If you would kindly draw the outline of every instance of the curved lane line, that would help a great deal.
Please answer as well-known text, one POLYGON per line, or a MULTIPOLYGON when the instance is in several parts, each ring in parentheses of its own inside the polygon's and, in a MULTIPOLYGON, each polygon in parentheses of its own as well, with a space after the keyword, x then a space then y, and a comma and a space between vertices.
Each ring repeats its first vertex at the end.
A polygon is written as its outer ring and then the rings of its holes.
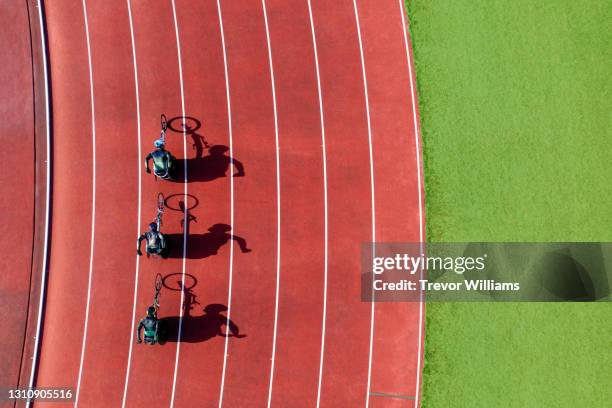
MULTIPOLYGON (((48 256, 50 210, 51 170, 51 139, 50 116, 49 85, 45 22, 43 17, 44 11, 41 0, 37 0, 37 5, 39 18, 43 63, 45 93, 46 137, 46 193, 45 224, 42 271, 37 323, 34 347, 33 359, 29 383, 29 387, 33 389, 38 365, 38 355, 40 347, 41 330, 43 309, 46 291, 48 256)), ((32 405, 29 399, 26 404, 28 408, 32 405)))
POLYGON ((281 236, 280 227, 281 223, 280 212, 280 164, 279 145, 278 122, 277 105, 275 88, 275 84, 270 37, 270 35, 265 0, 262 0, 262 4, 264 17, 270 73, 274 114, 275 137, 276 151, 276 173, 277 195, 277 255, 276 278, 275 305, 274 330, 273 337, 271 361, 267 407, 270 408, 271 404, 275 362, 276 341, 277 333, 278 313, 280 282, 280 266, 281 236))
MULTIPOLYGON (((140 109, 139 90, 137 64, 134 31, 131 9, 130 0, 126 0, 128 11, 131 39, 133 60, 136 104, 137 120, 138 159, 138 207, 137 230, 137 236, 141 231, 142 178, 141 163, 141 126, 140 109)), ((137 299, 139 271, 139 263, 140 257, 136 254, 135 278, 132 316, 132 320, 130 334, 130 342, 124 387, 122 404, 122 408, 125 408, 131 363, 131 359, 133 347, 137 299)))
MULTIPOLYGON (((227 58, 222 15, 220 0, 217 0, 217 6, 223 54, 225 82, 226 88, 227 111, 228 117, 228 128, 230 157, 233 157, 233 144, 232 117, 230 89, 227 58)), ((228 294, 228 305, 226 325, 226 331, 230 326, 232 290, 234 246, 233 238, 230 242, 230 256, 229 271, 228 294)), ((219 402, 218 406, 221 408, 223 401, 223 396, 227 363, 227 356, 229 336, 225 335, 224 354, 220 389, 219 402)), ((234 230, 234 186, 233 175, 230 178, 230 227, 234 230)))
POLYGON ((318 56, 316 39, 311 2, 312 1, 308 0, 308 5, 311 29, 316 70, 318 95, 320 115, 320 119, 322 146, 324 191, 324 221, 325 225, 324 230, 324 282, 323 305, 322 323, 321 346, 318 384, 317 389, 317 407, 320 407, 320 399, 324 358, 324 351, 326 327, 327 300, 328 266, 328 205, 327 182, 326 151, 325 130, 323 104, 318 56))
MULTIPOLYGON (((419 130, 417 116, 417 110, 415 101, 414 80, 411 60, 408 46, 407 25, 403 0, 398 0, 402 20, 404 40, 409 76, 411 99, 413 114, 413 122, 415 137, 418 194, 419 212, 419 226, 420 252, 423 253, 423 243, 424 239, 423 232, 423 214, 422 191, 422 174, 421 170, 420 143, 419 130)), ((423 336, 422 332, 423 326, 423 292, 419 294, 419 324, 417 368, 416 377, 415 400, 414 407, 418 408, 420 400, 420 382, 423 336)), ((423 271, 421 267, 420 274, 420 279, 423 280, 423 271)))
POLYGON ((96 144, 95 113, 92 62, 89 30, 86 4, 86 0, 82 0, 83 13, 85 25, 89 69, 90 97, 92 125, 92 147, 93 151, 92 160, 92 207, 90 257, 86 307, 84 328, 83 335, 78 377, 74 404, 75 408, 78 406, 80 390, 86 344, 89 314, 89 308, 91 296, 91 287, 93 271, 94 240, 95 236, 96 174, 96 144))
MULTIPOLYGON (((187 160, 184 160, 184 221, 183 242, 182 265, 182 282, 185 282, 186 264, 187 238, 188 208, 189 208, 187 192, 188 179, 187 166, 187 160)), ((172 0, 172 7, 176 40, 179 72, 182 116, 185 117, 185 105, 183 75, 181 53, 180 41, 175 2, 176 1, 172 0)), ((183 308, 185 291, 182 289, 179 316, 179 323, 174 372, 170 405, 171 408, 174 406, 174 400, 176 388, 176 382, 178 371, 180 348, 180 344, 182 332, 183 314, 183 308)), ((187 158, 186 141, 186 127, 183 127, 183 152, 185 159, 187 158)))
MULTIPOLYGON (((372 142, 372 132, 370 114, 368 90, 367 83, 367 79, 362 41, 358 10, 356 0, 353 1, 359 45, 362 69, 366 112, 367 117, 369 146, 370 164, 371 190, 372 224, 372 234, 373 252, 375 249, 376 236, 375 231, 375 198, 374 175, 374 168, 372 142)), ((371 381, 372 358, 373 352, 373 342, 375 318, 374 312, 375 310, 375 302, 373 288, 372 290, 371 317, 369 354, 368 363, 368 372, 366 396, 366 408, 369 406, 369 397, 371 381)))

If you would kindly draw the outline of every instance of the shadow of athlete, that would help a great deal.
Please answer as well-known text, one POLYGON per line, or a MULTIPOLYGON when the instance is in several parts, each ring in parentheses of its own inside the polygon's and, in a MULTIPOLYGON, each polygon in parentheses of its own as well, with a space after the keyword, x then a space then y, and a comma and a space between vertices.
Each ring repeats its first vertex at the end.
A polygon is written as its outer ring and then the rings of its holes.
POLYGON ((195 305, 201 304, 196 300, 197 296, 193 293, 192 288, 186 288, 181 280, 177 283, 183 289, 184 295, 184 300, 182 305, 184 317, 191 317, 191 310, 193 310, 195 305))
MULTIPOLYGON (((189 305, 184 304, 185 311, 182 322, 181 336, 180 341, 190 343, 204 342, 218 336, 221 337, 228 337, 243 338, 247 336, 240 333, 239 327, 231 320, 228 322, 227 316, 220 313, 227 311, 227 306, 219 304, 209 304, 203 310, 204 314, 199 316, 192 316, 190 313, 193 303, 189 305)), ((178 335, 180 316, 175 316, 162 319, 167 328, 167 335, 165 341, 174 342, 178 342, 178 335)))
POLYGON ((192 222, 197 222, 197 217, 194 216, 189 209, 185 209, 185 205, 183 200, 179 201, 179 208, 182 213, 187 215, 181 220, 181 226, 184 230, 186 229, 187 230, 187 234, 189 234, 189 227, 192 222))
POLYGON ((201 158, 203 155, 203 151, 205 148, 208 149, 212 147, 205 139, 203 136, 194 131, 196 130, 187 125, 183 125, 186 133, 190 135, 193 141, 192 147, 196 152, 196 158, 201 158))
MULTIPOLYGON (((213 255, 217 255, 221 247, 227 244, 230 240, 234 240, 238 245, 242 253, 246 253, 251 252, 247 245, 247 241, 241 237, 230 233, 232 227, 226 224, 218 223, 208 228, 208 232, 201 234, 189 234, 187 238, 187 245, 186 258, 191 259, 199 259, 208 257, 213 255)), ((169 255, 170 258, 182 258, 183 254, 183 234, 174 234, 168 238, 173 242, 178 243, 172 246, 169 255)), ((187 221, 193 221, 191 218, 187 221)))
POLYGON ((244 165, 239 161, 227 155, 229 148, 223 145, 213 145, 208 150, 208 155, 202 157, 201 155, 204 147, 199 135, 191 134, 194 139, 194 147, 196 150, 196 157, 187 159, 179 159, 176 163, 177 174, 174 181, 177 182, 184 182, 184 170, 186 164, 187 170, 187 182, 204 182, 226 177, 229 170, 232 165, 234 166, 236 171, 231 177, 245 177, 244 165))

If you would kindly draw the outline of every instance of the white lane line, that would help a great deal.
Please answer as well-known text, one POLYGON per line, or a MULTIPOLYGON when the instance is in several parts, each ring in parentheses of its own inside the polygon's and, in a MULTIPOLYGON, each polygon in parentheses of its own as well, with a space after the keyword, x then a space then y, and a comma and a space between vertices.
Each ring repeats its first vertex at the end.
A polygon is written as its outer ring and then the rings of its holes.
POLYGON ((89 74, 90 90, 91 116, 92 138, 92 206, 91 229, 90 257, 86 309, 79 369, 78 378, 75 395, 75 408, 78 406, 80 391, 80 387, 82 375, 85 352, 88 326, 90 299, 91 299, 91 287, 93 271, 94 242, 95 232, 96 186, 96 140, 95 117, 94 92, 93 87, 93 77, 91 53, 90 38, 86 4, 86 0, 82 0, 83 14, 84 18, 87 44, 89 74))
POLYGON ((262 4, 266 31, 267 46, 269 63, 274 113, 275 139, 276 149, 276 174, 277 196, 277 253, 276 276, 275 303, 275 313, 270 372, 267 407, 270 408, 271 404, 274 375, 277 332, 280 282, 281 228, 280 227, 281 223, 280 212, 280 164, 279 143, 278 120, 276 95, 274 74, 270 36, 265 0, 262 0, 262 4))
MULTIPOLYGON (((399 5, 401 12, 405 49, 409 73, 409 77, 413 118, 413 122, 415 138, 417 176, 418 180, 417 186, 418 190, 419 218, 419 227, 420 253, 423 253, 423 243, 424 239, 423 232, 422 174, 420 151, 421 153, 419 130, 417 116, 417 109, 415 100, 414 79, 408 44, 407 31, 407 24, 403 0, 398 0, 399 5)), ((419 293, 419 311, 418 350, 418 356, 415 393, 415 408, 419 407, 420 397, 420 380, 421 370, 422 348, 423 310, 423 293, 419 293)), ((420 279, 423 280, 423 270, 421 267, 420 274, 420 279)))
MULTIPOLYGON (((187 192, 188 179, 187 168, 187 160, 184 160, 184 222, 182 264, 182 282, 185 283, 188 223, 188 211, 189 207, 187 192)), ((172 8, 176 40, 180 84, 181 102, 182 116, 185 117, 185 106, 184 91, 183 74, 181 52, 179 30, 176 11, 175 0, 172 0, 172 8)), ((179 310, 179 323, 176 352, 170 407, 174 407, 174 402, 176 387, 176 382, 178 371, 180 348, 180 344, 182 332, 183 314, 183 308, 185 291, 181 290, 181 300, 179 310)), ((184 158, 187 159, 186 136, 186 126, 183 129, 183 150, 184 158)))
MULTIPOLYGON (((141 232, 141 214, 142 192, 142 170, 141 160, 142 156, 141 147, 141 123, 140 110, 139 91, 138 76, 136 52, 133 23, 130 0, 126 0, 130 27, 131 41, 133 59, 135 90, 137 121, 138 161, 138 205, 137 228, 137 237, 141 232)), ((130 342, 122 402, 122 408, 125 408, 129 379, 134 338, 134 332, 136 313, 139 274, 139 263, 140 257, 135 255, 136 260, 134 284, 133 306, 131 327, 129 336, 130 342)))
MULTIPOLYGON (((372 222, 372 243, 373 252, 375 249, 376 236, 375 231, 375 198, 374 175, 374 167, 372 143, 372 132, 370 114, 367 79, 362 40, 360 27, 358 10, 356 0, 353 0, 356 23, 358 35, 360 53, 363 79, 365 101, 368 129, 369 150, 370 160, 371 194, 372 222)), ((369 350, 367 383, 366 402, 365 406, 369 407, 369 400, 371 381, 372 360, 373 350, 373 342, 375 318, 375 302, 373 288, 372 290, 371 314, 370 337, 369 350)))
POLYGON ((326 323, 327 301, 328 273, 328 204, 327 181, 326 154, 326 145, 323 104, 317 46, 312 9, 310 0, 308 0, 308 5, 311 29, 315 62, 317 79, 318 98, 319 102, 322 147, 323 165, 324 189, 324 221, 325 225, 324 230, 324 280, 323 303, 322 325, 321 344, 318 385, 317 388, 317 407, 320 407, 320 401, 322 381, 324 358, 326 323))
MULTIPOLYGON (((225 80, 228 121, 229 147, 230 153, 230 157, 234 157, 233 152, 232 112, 231 107, 230 87, 227 57, 221 6, 220 0, 217 0, 217 6, 222 46, 223 54, 225 80)), ((229 271, 228 294, 228 305, 226 325, 226 332, 230 326, 232 297, 233 269, 234 245, 234 240, 230 240, 230 258, 229 271)), ((229 336, 225 336, 223 365, 218 406, 222 408, 225 380, 227 364, 228 346, 229 336)), ((234 226, 234 186, 233 175, 230 178, 230 225, 233 232, 234 226)))
MULTIPOLYGON (((35 340, 31 371, 29 383, 29 387, 33 389, 38 365, 38 356, 41 340, 41 329, 43 314, 43 308, 45 300, 48 271, 47 272, 50 211, 51 177, 51 139, 50 116, 50 111, 48 67, 46 41, 46 34, 43 14, 45 13, 40 0, 37 0, 37 4, 39 20, 41 41, 41 49, 43 61, 45 102, 46 138, 46 191, 45 224, 42 273, 35 340)), ((29 408, 31 404, 29 399, 25 406, 29 408)))

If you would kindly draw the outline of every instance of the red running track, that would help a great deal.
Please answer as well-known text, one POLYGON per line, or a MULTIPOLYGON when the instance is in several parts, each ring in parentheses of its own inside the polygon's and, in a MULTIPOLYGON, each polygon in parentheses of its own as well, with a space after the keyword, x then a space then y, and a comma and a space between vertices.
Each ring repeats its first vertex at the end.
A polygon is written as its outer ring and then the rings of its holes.
MULTIPOLYGON (((44 57, 40 15, 35 1, 22 2, 6 2, 0 6, 0 41, 4 46, 6 61, 0 68, 0 82, 2 86, 0 101, 0 138, 4 148, 0 156, 2 167, 0 182, 4 192, 0 198, 0 207, 3 232, 0 242, 3 253, 0 263, 0 336, 0 387, 13 388, 26 387, 30 384, 33 364, 40 311, 41 289, 44 285, 44 271, 46 267, 46 234, 48 198, 48 157, 47 101, 44 57)), ((1 397, 0 406, 14 406, 1 397)))
POLYGON ((56 0, 45 5, 51 73, 54 145, 52 227, 44 326, 37 369, 37 387, 68 386, 76 388, 76 404, 84 407, 135 406, 322 407, 419 406, 424 305, 420 303, 365 303, 360 301, 360 244, 371 241, 418 242, 424 234, 422 178, 415 89, 402 0, 280 1, 81 1, 56 0), (172 118, 167 147, 178 159, 187 183, 159 181, 144 172, 142 160, 158 135, 160 112, 172 118), (135 344, 134 327, 152 301, 155 274, 166 276, 159 313, 173 328, 169 341, 160 347, 135 344), (134 239, 154 218, 157 192, 169 197, 162 227, 174 243, 168 260, 135 256, 134 239), (179 125, 181 116, 195 117, 201 126, 184 134, 179 125), (203 149, 200 136, 214 147, 203 149))
POLYGON ((27 318, 31 276, 34 221, 34 158, 35 154, 34 135, 34 111, 33 78, 28 10, 24 4, 10 4, 6 3, 0 14, 0 24, 3 28, 0 32, 0 41, 5 47, 5 55, 13 62, 0 65, 0 81, 3 89, 0 101, 0 137, 2 142, 0 182, 3 187, 3 193, 0 197, 3 231, 0 243, 3 255, 0 259, 0 320, 1 324, 0 337, 0 385, 15 387, 19 384, 21 357, 24 341, 24 335, 27 318))

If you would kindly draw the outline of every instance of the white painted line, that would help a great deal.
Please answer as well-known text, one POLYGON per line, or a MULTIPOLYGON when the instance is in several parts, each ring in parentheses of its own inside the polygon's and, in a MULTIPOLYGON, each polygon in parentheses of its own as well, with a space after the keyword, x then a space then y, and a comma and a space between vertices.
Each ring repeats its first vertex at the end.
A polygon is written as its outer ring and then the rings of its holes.
POLYGON ((265 0, 262 0, 264 19, 266 30, 266 34, 269 62, 271 84, 274 113, 275 136, 276 150, 276 174, 277 196, 277 253, 276 276, 275 303, 274 331, 273 336, 268 396, 267 408, 270 408, 272 399, 272 393, 274 376, 276 344, 277 335, 278 317, 279 294, 280 288, 280 272, 281 238, 281 231, 280 227, 281 223, 280 212, 280 164, 279 143, 278 120, 276 95, 270 36, 265 0))
POLYGON ((327 301, 328 273, 328 204, 327 181, 326 154, 326 143, 323 104, 317 46, 312 9, 310 0, 308 0, 308 5, 311 29, 315 62, 317 79, 318 98, 319 102, 322 147, 323 165, 324 191, 324 220, 325 224, 324 231, 324 280, 323 305, 321 343, 320 359, 317 392, 317 407, 320 406, 321 389, 323 372, 326 325, 327 301))
MULTIPOLYGON (((38 363, 38 356, 41 340, 41 329, 46 292, 48 260, 50 209, 51 179, 51 139, 50 116, 49 84, 45 26, 43 14, 44 10, 41 4, 41 0, 37 0, 37 4, 39 20, 43 63, 45 102, 46 130, 46 171, 45 224, 42 272, 36 331, 32 364, 29 385, 30 389, 34 387, 38 363)), ((29 399, 26 404, 28 408, 32 405, 29 399)))
MULTIPOLYGON (((182 265, 182 282, 185 283, 188 223, 188 212, 189 206, 187 192, 188 179, 187 166, 187 160, 184 160, 184 223, 183 242, 182 265)), ((177 52, 179 72, 182 115, 184 119, 185 116, 185 109, 184 90, 183 75, 180 43, 179 30, 176 11, 175 0, 172 0, 172 7, 177 47, 177 52)), ((181 289, 181 300, 179 310, 179 323, 175 362, 170 407, 174 407, 174 401, 176 389, 176 382, 178 371, 180 348, 180 344, 182 332, 183 314, 183 308, 185 291, 181 289)), ((187 158, 186 137, 186 127, 183 127, 183 152, 185 159, 187 158)))
POLYGON ((93 77, 91 53, 90 39, 86 4, 86 0, 82 0, 83 12, 85 26, 87 45, 90 91, 91 115, 92 139, 92 206, 91 229, 90 252, 89 273, 88 277, 87 300, 83 335, 78 378, 75 395, 75 408, 78 406, 80 391, 80 386, 82 375, 85 352, 88 326, 90 299, 91 301, 91 287, 93 271, 94 242, 95 234, 95 220, 96 198, 96 140, 95 117, 94 92, 93 87, 93 77))
MULTIPOLYGON (((127 5, 130 28, 131 41, 134 73, 135 93, 136 102, 137 124, 138 158, 138 203, 137 226, 137 237, 141 232, 141 215, 142 193, 142 169, 141 160, 142 156, 141 147, 141 126, 140 107, 137 62, 136 53, 133 22, 131 10, 130 0, 126 0, 127 5)), ((139 274, 139 263, 140 257, 135 255, 136 260, 134 284, 133 306, 131 327, 129 335, 130 343, 126 371, 123 395, 122 404, 122 408, 125 408, 128 388, 134 337, 134 330, 135 324, 139 274)))
MULTIPOLYGON (((234 158, 233 151, 232 113, 231 106, 230 85, 229 80, 227 56, 221 7, 220 0, 217 0, 217 6, 222 46, 223 54, 225 80, 228 121, 229 147, 230 153, 230 157, 234 158)), ((230 239, 230 258, 229 271, 228 294, 228 305, 226 325, 226 333, 230 326, 232 295, 233 271, 234 240, 230 239)), ((223 365, 218 406, 222 408, 227 362, 227 357, 229 336, 225 336, 223 365)), ((234 224, 234 186, 233 175, 230 178, 230 224, 233 234, 234 224)))
MULTIPOLYGON (((424 239, 423 230, 423 211, 422 188, 422 173, 420 152, 421 152, 418 122, 416 113, 417 109, 415 99, 414 80, 408 45, 407 30, 407 25, 403 0, 398 0, 401 13, 404 39, 409 75, 412 108, 413 114, 413 122, 415 138, 417 176, 418 180, 417 186, 418 190, 419 218, 419 227, 420 253, 423 253, 423 243, 424 239)), ((416 375, 415 400, 414 408, 418 408, 420 399, 420 380, 421 370, 422 348, 423 308, 423 292, 419 293, 419 311, 418 350, 417 371, 416 375)), ((420 279, 423 280, 423 270, 421 267, 420 274, 420 279)))
MULTIPOLYGON (((364 88, 365 104, 367 117, 369 146, 370 164, 371 190, 372 225, 372 234, 373 252, 375 249, 376 235, 375 231, 376 227, 375 218, 375 198, 374 175, 374 167, 372 143, 372 134, 368 93, 367 78, 365 66, 363 47, 359 19, 358 10, 356 0, 353 0, 359 43, 364 88)), ((369 407, 369 400, 371 381, 372 358, 373 352, 373 344, 375 317, 375 305, 374 292, 372 288, 371 316, 370 335, 369 349, 368 368, 366 402, 365 406, 369 407)))

